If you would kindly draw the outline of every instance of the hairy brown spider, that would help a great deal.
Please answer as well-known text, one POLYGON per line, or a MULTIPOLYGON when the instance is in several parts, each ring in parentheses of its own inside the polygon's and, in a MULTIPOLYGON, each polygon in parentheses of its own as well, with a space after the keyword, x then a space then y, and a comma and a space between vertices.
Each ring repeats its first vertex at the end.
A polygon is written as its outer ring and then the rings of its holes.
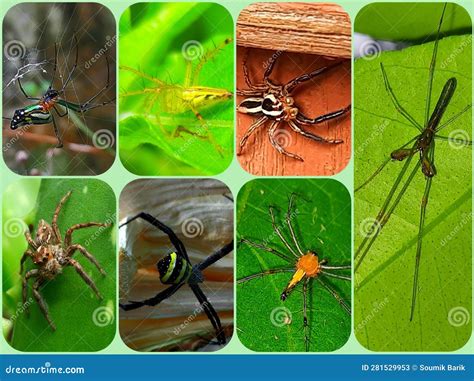
POLYGON ((105 271, 94 257, 81 244, 72 244, 72 233, 76 230, 93 226, 104 227, 112 226, 106 223, 91 222, 76 224, 70 227, 66 232, 65 238, 63 243, 57 222, 61 208, 70 196, 73 191, 69 191, 59 202, 54 213, 51 226, 44 220, 40 219, 35 239, 33 239, 28 231, 24 233, 29 246, 21 258, 20 276, 23 272, 23 264, 29 256, 38 268, 27 271, 22 280, 23 285, 22 290, 23 305, 28 313, 27 294, 27 283, 30 278, 36 278, 32 288, 33 294, 42 312, 53 331, 57 329, 49 315, 47 305, 39 291, 40 287, 57 276, 62 273, 64 267, 69 266, 73 266, 81 277, 92 289, 100 300, 102 296, 94 282, 84 270, 78 261, 72 258, 73 254, 77 251, 81 253, 91 262, 95 265, 102 275, 106 275, 105 271))
POLYGON ((292 130, 302 135, 307 138, 318 142, 330 144, 338 144, 343 143, 343 140, 337 139, 328 139, 314 134, 305 130, 302 126, 306 126, 315 125, 341 116, 347 113, 351 108, 350 104, 344 108, 336 111, 313 118, 310 118, 302 114, 295 103, 292 93, 298 85, 310 80, 315 77, 340 64, 338 64, 317 69, 308 74, 304 74, 297 77, 285 84, 275 84, 269 78, 273 70, 279 54, 275 54, 270 58, 263 77, 263 83, 255 84, 251 82, 247 64, 247 53, 243 61, 243 75, 249 89, 237 90, 237 95, 243 96, 247 97, 238 105, 237 110, 242 113, 253 115, 259 117, 250 126, 240 141, 239 145, 241 151, 248 139, 257 129, 265 124, 268 120, 272 121, 268 132, 270 143, 279 153, 298 160, 304 161, 301 157, 293 153, 286 151, 278 142, 275 135, 278 128, 282 122, 286 122, 292 130))

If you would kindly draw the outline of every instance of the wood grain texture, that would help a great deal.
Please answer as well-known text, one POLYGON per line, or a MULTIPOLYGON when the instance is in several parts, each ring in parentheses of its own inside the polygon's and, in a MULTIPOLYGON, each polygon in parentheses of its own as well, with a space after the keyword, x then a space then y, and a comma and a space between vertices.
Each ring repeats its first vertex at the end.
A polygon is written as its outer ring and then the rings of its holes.
MULTIPOLYGON (((349 114, 318 125, 305 127, 308 131, 327 138, 342 139, 344 143, 337 145, 319 143, 308 139, 292 131, 288 125, 282 122, 278 136, 286 150, 297 154, 303 158, 303 162, 284 156, 277 152, 269 142, 268 134, 269 122, 252 135, 238 157, 241 166, 251 174, 265 176, 293 176, 297 175, 308 176, 329 176, 337 173, 346 167, 351 155, 351 115, 349 114)), ((343 64, 297 87, 293 94, 296 106, 308 117, 314 117, 343 108, 351 103, 351 77, 350 60, 346 60, 343 64)), ((285 83, 297 76, 327 65, 334 65, 334 61, 317 55, 289 53, 280 53, 271 77, 275 83, 285 83)), ((268 59, 276 52, 259 49, 249 49, 247 62, 253 83, 261 82, 268 59)), ((256 117, 237 112, 237 152, 239 153, 239 141, 256 117)), ((243 89, 247 87, 244 80, 242 59, 246 48, 239 47, 237 53, 237 89, 243 89)), ((237 101, 242 101, 244 97, 239 97, 237 101)))
POLYGON ((338 4, 322 3, 255 3, 245 8, 240 14, 237 21, 237 44, 241 46, 277 50, 316 54, 332 57, 351 58, 351 24, 349 15, 338 4))

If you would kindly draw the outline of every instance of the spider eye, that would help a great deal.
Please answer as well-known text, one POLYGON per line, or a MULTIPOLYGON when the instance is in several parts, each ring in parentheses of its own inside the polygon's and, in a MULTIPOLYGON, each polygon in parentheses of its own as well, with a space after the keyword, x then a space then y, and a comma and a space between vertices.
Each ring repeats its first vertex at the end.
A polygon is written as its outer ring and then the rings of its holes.
POLYGON ((291 97, 286 97, 286 100, 285 100, 287 104, 291 106, 292 105, 294 104, 294 99, 291 97))

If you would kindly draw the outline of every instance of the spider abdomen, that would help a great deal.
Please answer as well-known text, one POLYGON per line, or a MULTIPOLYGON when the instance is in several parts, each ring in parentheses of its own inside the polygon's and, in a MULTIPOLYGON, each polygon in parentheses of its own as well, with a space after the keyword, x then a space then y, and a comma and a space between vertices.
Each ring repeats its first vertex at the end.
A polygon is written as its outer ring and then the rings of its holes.
POLYGON ((174 251, 158 261, 157 266, 160 276, 160 281, 164 284, 176 284, 184 282, 188 280, 192 272, 192 265, 183 258, 176 253, 174 251))

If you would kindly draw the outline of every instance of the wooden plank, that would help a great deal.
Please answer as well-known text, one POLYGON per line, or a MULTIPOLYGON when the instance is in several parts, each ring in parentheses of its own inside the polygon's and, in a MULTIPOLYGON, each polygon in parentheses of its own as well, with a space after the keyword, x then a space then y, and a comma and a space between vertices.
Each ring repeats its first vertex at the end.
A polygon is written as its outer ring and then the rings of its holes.
POLYGON ((255 3, 245 8, 240 14, 237 21, 237 45, 247 47, 315 54, 331 57, 346 58, 351 58, 351 24, 349 15, 338 4, 322 3, 255 3))

